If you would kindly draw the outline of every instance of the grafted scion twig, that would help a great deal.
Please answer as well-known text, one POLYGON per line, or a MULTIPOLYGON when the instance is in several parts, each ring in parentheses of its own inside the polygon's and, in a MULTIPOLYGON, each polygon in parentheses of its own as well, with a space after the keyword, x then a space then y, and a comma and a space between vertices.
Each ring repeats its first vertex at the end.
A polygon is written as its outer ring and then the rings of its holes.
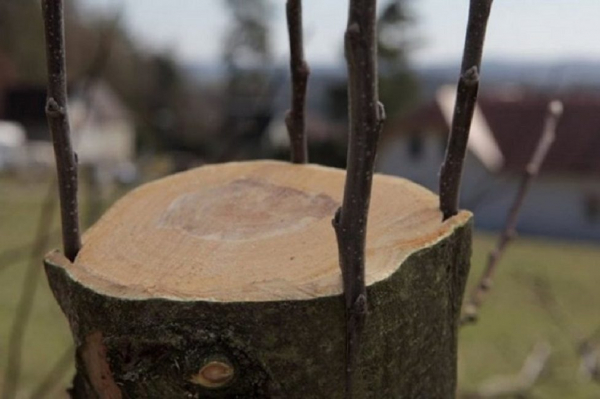
POLYGON ((441 168, 439 184, 440 206, 444 220, 457 214, 460 188, 460 182, 470 129, 478 94, 481 63, 487 26, 493 0, 471 0, 467 30, 460 77, 458 84, 451 129, 444 161, 441 168))
POLYGON ((67 86, 65 52, 63 4, 63 0, 42 0, 42 6, 45 29, 47 58, 48 80, 48 96, 46 108, 46 112, 54 148, 57 169, 60 199, 62 231, 64 254, 72 262, 81 248, 77 195, 77 160, 71 144, 67 105, 67 86))
POLYGON ((347 172, 342 206, 337 212, 333 221, 338 244, 340 266, 342 271, 346 311, 347 330, 346 335, 346 398, 352 397, 352 377, 359 351, 360 337, 367 315, 367 296, 365 282, 365 255, 367 222, 372 183, 374 164, 379 136, 385 116, 383 106, 378 100, 377 70, 376 21, 376 0, 351 0, 347 28, 345 36, 345 52, 348 70, 349 120, 349 138, 347 172))
POLYGON ((295 163, 308 163, 308 154, 306 132, 305 111, 307 87, 307 83, 310 70, 304 57, 302 25, 302 0, 288 0, 286 8, 290 47, 290 65, 292 81, 292 86, 291 109, 287 112, 285 120, 289 135, 292 154, 290 159, 295 163))

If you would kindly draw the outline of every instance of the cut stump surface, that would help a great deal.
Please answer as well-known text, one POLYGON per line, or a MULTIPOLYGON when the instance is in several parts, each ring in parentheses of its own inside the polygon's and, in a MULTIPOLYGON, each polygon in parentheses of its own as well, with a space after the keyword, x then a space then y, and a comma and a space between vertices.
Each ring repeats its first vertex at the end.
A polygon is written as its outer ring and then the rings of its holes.
MULTIPOLYGON (((45 259, 51 287, 69 320, 78 346, 78 390, 82 399, 109 387, 111 396, 121 389, 123 397, 229 397, 342 398, 344 382, 344 307, 336 240, 331 220, 342 199, 345 174, 341 170, 271 161, 260 161, 206 166, 153 182, 136 189, 114 205, 84 237, 84 244, 73 264, 56 252, 45 259), (206 375, 227 375, 226 383, 202 387, 206 375), (105 355, 99 359, 85 355, 91 341, 101 346, 93 351, 105 355), (94 370, 103 370, 102 378, 94 376, 94 370), (89 366, 89 359, 106 364, 89 366)), ((405 179, 375 175, 367 235, 366 278, 370 307, 356 385, 357 398, 452 397, 455 388, 456 326, 470 255, 470 214, 465 211, 442 223, 436 195, 405 179)))

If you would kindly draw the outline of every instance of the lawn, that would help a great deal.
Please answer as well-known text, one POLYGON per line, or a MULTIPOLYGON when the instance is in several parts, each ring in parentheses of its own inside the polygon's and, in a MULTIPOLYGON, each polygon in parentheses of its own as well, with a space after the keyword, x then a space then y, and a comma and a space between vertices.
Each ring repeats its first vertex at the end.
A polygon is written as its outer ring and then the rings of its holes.
MULTIPOLYGON (((459 377, 461 389, 472 390, 491 377, 517 373, 534 344, 546 340, 553 350, 546 369, 535 388, 532 397, 541 398, 600 398, 600 385, 584 381, 578 374, 579 360, 574 349, 574 341, 568 331, 577 331, 584 335, 590 334, 600 326, 600 245, 545 240, 521 237, 511 246, 501 264, 496 283, 481 312, 479 324, 463 328, 460 335, 459 354, 459 377), (544 292, 549 293, 560 303, 556 306, 543 306, 544 292), (557 322, 552 316, 552 309, 559 309, 566 321, 557 322)), ((38 289, 28 329, 23 336, 23 350, 21 381, 22 398, 27 396, 46 376, 58 358, 70 347, 71 341, 67 324, 49 290, 44 275, 40 274, 37 283, 38 289)), ((45 184, 0 178, 0 255, 7 249, 23 246, 32 241, 41 202, 46 190, 45 184)), ((6 363, 8 337, 29 260, 27 255, 11 265, 0 257, 0 351, 0 385, 6 363)), ((478 233, 475 237, 470 286, 479 275, 487 253, 493 247, 495 236, 478 233)), ((71 370, 58 385, 59 389, 65 389, 71 370)), ((59 239, 55 235, 48 248, 59 246, 59 239)), ((55 225, 49 230, 56 231, 59 223, 56 216, 55 225)), ((82 208, 84 214, 86 209, 84 200, 82 208)), ((56 392, 46 397, 57 397, 56 392)), ((35 264, 42 264, 36 258, 35 264)))
MULTIPOLYGON (((459 344, 459 378, 462 388, 473 388, 489 377, 517 373, 536 342, 547 341, 552 350, 547 369, 533 391, 533 398, 600 398, 600 383, 586 382, 578 373, 579 363, 572 334, 593 335, 600 326, 600 246, 596 245, 527 238, 520 237, 508 250, 502 262, 493 288, 481 312, 479 324, 461 328, 459 344), (551 306, 545 305, 543 291, 549 292, 558 304, 551 306), (559 320, 551 315, 560 314, 559 320)), ((477 233, 474 242, 474 250, 469 286, 473 285, 483 266, 487 254, 494 244, 495 237, 477 233)))

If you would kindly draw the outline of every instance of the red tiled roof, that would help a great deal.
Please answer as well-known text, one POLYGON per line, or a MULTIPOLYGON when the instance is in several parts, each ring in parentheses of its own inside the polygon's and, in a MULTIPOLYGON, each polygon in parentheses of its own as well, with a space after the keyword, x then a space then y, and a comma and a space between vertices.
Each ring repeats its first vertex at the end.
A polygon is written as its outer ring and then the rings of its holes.
POLYGON ((388 121, 384 125, 383 136, 396 134, 403 132, 413 133, 413 132, 426 130, 439 131, 443 131, 448 129, 448 126, 436 101, 432 101, 419 107, 413 112, 403 117, 388 121))
MULTIPOLYGON (((563 102, 564 112, 557 128, 557 137, 542 167, 542 171, 554 173, 568 173, 600 175, 600 97, 584 96, 566 96, 559 99, 563 102)), ((505 159, 504 170, 515 171, 523 171, 533 152, 542 133, 548 103, 552 98, 544 96, 528 96, 520 98, 506 99, 487 96, 480 98, 479 104, 491 129, 505 159)))
MULTIPOLYGON (((600 95, 566 95, 555 97, 536 94, 527 94, 521 91, 490 93, 479 97, 479 105, 505 159, 504 171, 522 172, 531 157, 542 132, 548 104, 553 98, 563 101, 564 113, 557 128, 557 138, 544 163, 542 171, 561 174, 600 175, 600 95)), ((449 130, 448 123, 443 117, 437 102, 433 101, 419 108, 413 113, 399 120, 391 121, 384 129, 386 135, 402 133, 409 133, 425 129, 442 133, 449 130)))

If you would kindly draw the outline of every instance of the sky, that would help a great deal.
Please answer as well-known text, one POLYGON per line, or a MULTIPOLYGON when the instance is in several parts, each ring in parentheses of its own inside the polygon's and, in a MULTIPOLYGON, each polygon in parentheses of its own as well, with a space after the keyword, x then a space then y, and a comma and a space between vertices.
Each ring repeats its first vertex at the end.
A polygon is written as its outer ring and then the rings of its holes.
MULTIPOLYGON (((495 0, 487 36, 485 55, 486 59, 525 61, 561 61, 573 59, 584 61, 600 61, 600 0, 495 0)), ((229 22, 223 0, 79 0, 89 10, 108 13, 119 10, 130 32, 146 46, 155 50, 169 52, 186 64, 211 64, 220 59, 220 44, 229 22)), ((406 0, 416 20, 414 34, 419 40, 411 55, 412 62, 421 65, 438 64, 458 60, 462 52, 469 0, 406 0)), ((340 63, 342 59, 342 41, 347 15, 347 0, 304 0, 304 12, 306 55, 309 63, 322 65, 340 63)), ((286 0, 269 0, 275 5, 271 17, 275 61, 287 62, 288 48, 284 6, 286 0)))

